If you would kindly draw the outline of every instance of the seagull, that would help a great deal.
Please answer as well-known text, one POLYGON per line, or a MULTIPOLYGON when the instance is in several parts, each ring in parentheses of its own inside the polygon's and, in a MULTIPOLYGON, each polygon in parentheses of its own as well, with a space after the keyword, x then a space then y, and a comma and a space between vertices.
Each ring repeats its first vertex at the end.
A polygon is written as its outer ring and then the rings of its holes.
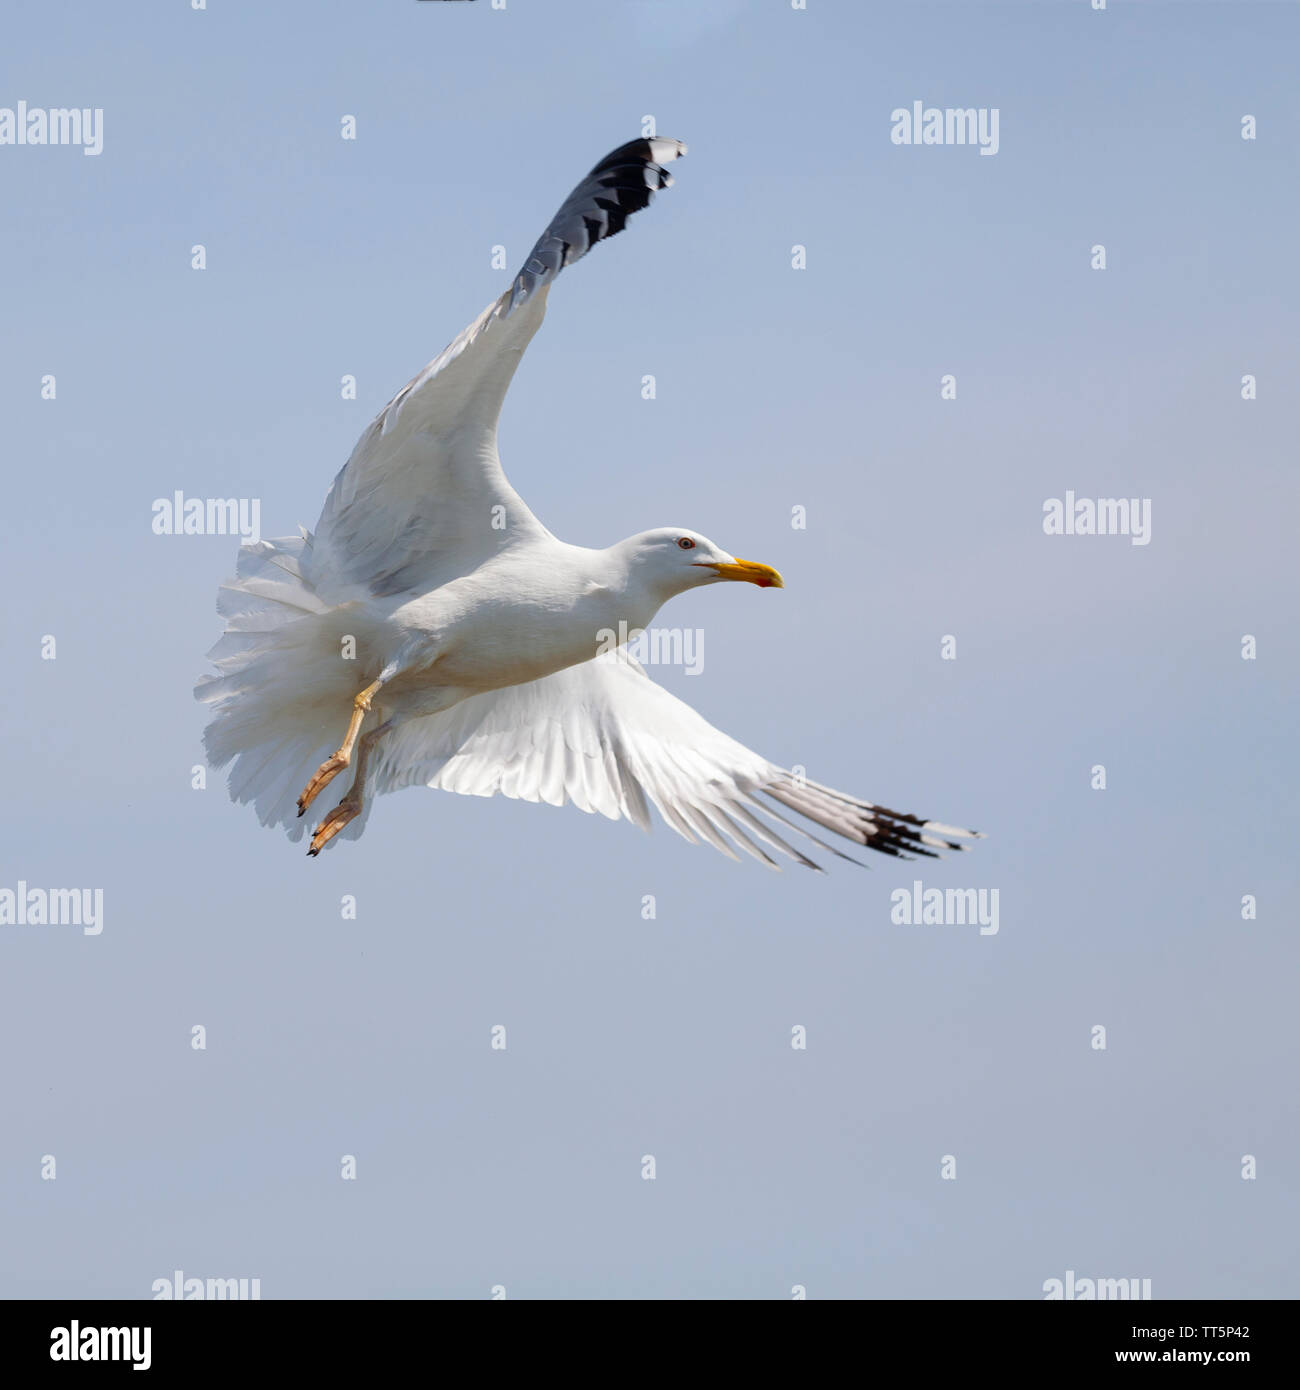
POLYGON ((739 860, 738 850, 775 869, 783 858, 820 871, 802 842, 852 860, 803 822, 885 855, 936 857, 979 835, 841 793, 768 761, 715 728, 652 680, 625 647, 671 597, 721 581, 783 588, 776 568, 738 558, 698 532, 678 525, 648 530, 600 550, 567 544, 546 529, 506 479, 497 451, 498 414, 520 359, 542 322, 552 281, 674 182, 665 166, 688 152, 677 140, 651 136, 626 143, 603 158, 566 198, 507 289, 391 400, 367 429, 330 488, 314 532, 242 545, 235 575, 220 588, 217 607, 227 625, 194 692, 212 711, 203 739, 210 764, 230 767, 230 796, 300 840, 306 812, 337 776, 350 768, 349 789, 315 826, 307 853, 362 834, 373 796, 418 783, 456 793, 572 805, 649 829, 651 805, 682 836, 739 860))

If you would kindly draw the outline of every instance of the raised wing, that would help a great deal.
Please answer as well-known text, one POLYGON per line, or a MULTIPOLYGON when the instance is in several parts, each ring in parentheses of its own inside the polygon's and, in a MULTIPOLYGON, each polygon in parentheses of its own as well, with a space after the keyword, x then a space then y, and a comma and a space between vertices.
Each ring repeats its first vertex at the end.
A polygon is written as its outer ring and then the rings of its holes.
POLYGON ((599 242, 620 232, 631 214, 649 205, 653 192, 673 182, 662 165, 686 153, 685 145, 671 139, 652 138, 633 141, 607 155, 567 197, 508 289, 394 397, 367 429, 329 491, 311 543, 307 580, 326 603, 426 590, 470 571, 500 550, 525 538, 548 534, 506 479, 497 452, 497 424, 504 397, 522 354, 543 320, 550 281, 599 242))
POLYGON ((739 848, 772 868, 779 868, 773 852, 820 871, 820 866, 784 838, 791 831, 841 858, 850 858, 784 813, 792 811, 860 846, 900 858, 968 848, 947 837, 977 838, 979 834, 895 812, 791 775, 716 729, 687 705, 653 682, 630 656, 620 650, 535 681, 473 696, 446 711, 399 724, 376 748, 373 789, 381 792, 419 783, 458 793, 574 805, 613 819, 624 817, 648 830, 651 803, 671 827, 693 843, 705 841, 735 860, 739 848))

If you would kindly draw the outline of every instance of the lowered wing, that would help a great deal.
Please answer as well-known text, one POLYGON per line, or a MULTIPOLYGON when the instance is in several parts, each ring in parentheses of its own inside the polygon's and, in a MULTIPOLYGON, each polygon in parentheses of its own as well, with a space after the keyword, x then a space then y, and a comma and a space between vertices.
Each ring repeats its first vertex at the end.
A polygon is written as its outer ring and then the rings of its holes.
POLYGON ((441 713, 409 720, 392 731, 378 748, 372 775, 376 793, 420 783, 452 792, 564 804, 649 827, 649 805, 655 806, 665 821, 693 844, 703 840, 734 859, 739 849, 775 869, 776 854, 820 870, 790 839, 796 836, 842 858, 850 857, 816 835, 789 812, 854 844, 902 858, 968 848, 949 837, 977 838, 977 833, 898 813, 792 775, 710 725, 696 711, 651 680, 629 655, 620 649, 538 680, 476 695, 441 713))

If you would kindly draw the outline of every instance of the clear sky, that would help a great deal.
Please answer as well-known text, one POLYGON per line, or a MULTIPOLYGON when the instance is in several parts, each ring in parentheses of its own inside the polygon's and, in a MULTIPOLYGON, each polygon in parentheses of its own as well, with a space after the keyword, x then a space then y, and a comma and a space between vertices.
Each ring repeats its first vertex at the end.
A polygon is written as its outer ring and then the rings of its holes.
POLYGON ((1296 1297, 1296 1106, 1296 302, 1296 7, 1282 4, 864 4, 841 0, 526 0, 451 2, 108 5, 10 6, 0 106, 102 108, 102 151, 0 144, 3 303, 5 785, 0 885, 102 889, 103 927, 0 925, 4 1124, 0 1129, 0 1294, 148 1296, 162 1276, 259 1277, 263 1296, 535 1296, 1039 1298, 1052 1277, 1150 1277, 1154 1297, 1296 1297), (781 874, 574 811, 410 789, 377 803, 364 838, 314 860, 227 799, 219 772, 193 789, 204 712, 192 699, 234 539, 152 534, 155 498, 256 497, 266 536, 313 524, 329 482, 376 409, 505 286, 493 246, 515 267, 571 185, 648 117, 692 148, 671 191, 561 279, 505 409, 501 447, 512 481, 553 532, 584 545, 679 523, 785 573, 784 592, 723 585, 676 599, 659 621, 704 632, 704 669, 651 672, 734 737, 833 786, 990 833, 971 856, 781 874), (998 110, 998 149, 893 143, 891 113, 914 105, 998 110), (891 922, 891 893, 924 886, 998 890, 999 930, 891 922), (1151 537, 1045 535, 1045 501, 1149 498, 1151 537))

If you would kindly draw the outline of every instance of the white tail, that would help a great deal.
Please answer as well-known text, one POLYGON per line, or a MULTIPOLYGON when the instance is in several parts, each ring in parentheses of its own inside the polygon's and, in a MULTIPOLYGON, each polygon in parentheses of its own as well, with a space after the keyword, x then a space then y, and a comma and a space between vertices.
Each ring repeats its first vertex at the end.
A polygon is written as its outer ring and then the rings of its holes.
MULTIPOLYGON (((358 663, 343 659, 342 641, 349 633, 349 605, 330 608, 315 593, 303 576, 303 561, 310 556, 311 538, 305 531, 300 537, 266 540, 241 546, 236 573, 218 592, 218 612, 226 621, 226 631, 208 654, 219 674, 200 678, 194 696, 213 708, 203 739, 209 763, 219 768, 233 761, 228 787, 233 801, 252 802, 263 825, 283 824, 296 841, 306 826, 297 816, 296 797, 321 762, 338 746, 353 695, 363 682, 358 663)), ((360 834, 361 821, 349 828, 360 834)))

